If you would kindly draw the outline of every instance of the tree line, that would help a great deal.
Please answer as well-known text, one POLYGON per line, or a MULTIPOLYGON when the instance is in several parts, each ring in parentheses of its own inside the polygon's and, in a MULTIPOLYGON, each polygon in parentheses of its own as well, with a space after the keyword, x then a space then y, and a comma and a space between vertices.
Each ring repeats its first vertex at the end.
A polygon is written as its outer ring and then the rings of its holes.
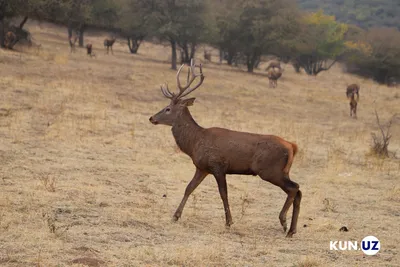
POLYGON ((333 16, 326 14, 321 10, 314 12, 306 12, 298 7, 296 0, 12 0, 0 0, 0 43, 3 47, 5 33, 10 27, 9 22, 11 18, 21 18, 20 23, 13 28, 22 31, 25 22, 29 19, 43 20, 66 26, 69 37, 75 32, 79 37, 79 45, 83 46, 85 32, 90 29, 99 29, 109 31, 127 40, 127 47, 131 53, 137 53, 141 43, 144 39, 155 40, 168 44, 171 50, 171 69, 177 69, 178 52, 182 63, 189 63, 199 45, 206 43, 220 50, 220 60, 226 60, 229 65, 245 65, 249 73, 253 72, 265 55, 274 55, 284 62, 292 64, 298 72, 303 71, 309 75, 318 75, 321 71, 325 71, 338 61, 346 63, 348 72, 373 78, 377 81, 383 83, 400 76, 400 31, 396 28, 385 27, 364 29, 352 24, 347 24, 339 21, 333 16))

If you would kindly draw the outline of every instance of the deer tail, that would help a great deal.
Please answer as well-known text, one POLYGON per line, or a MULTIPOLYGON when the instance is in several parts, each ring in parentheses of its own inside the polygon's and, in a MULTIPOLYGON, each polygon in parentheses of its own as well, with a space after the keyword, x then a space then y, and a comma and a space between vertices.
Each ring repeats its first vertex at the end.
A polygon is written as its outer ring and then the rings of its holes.
POLYGON ((289 174, 289 172, 293 162, 294 158, 294 157, 298 151, 298 147, 297 145, 293 143, 289 143, 286 147, 288 148, 288 156, 287 163, 283 170, 284 173, 287 177, 289 174))
POLYGON ((298 146, 294 143, 291 143, 293 150, 293 157, 297 154, 298 150, 298 146))

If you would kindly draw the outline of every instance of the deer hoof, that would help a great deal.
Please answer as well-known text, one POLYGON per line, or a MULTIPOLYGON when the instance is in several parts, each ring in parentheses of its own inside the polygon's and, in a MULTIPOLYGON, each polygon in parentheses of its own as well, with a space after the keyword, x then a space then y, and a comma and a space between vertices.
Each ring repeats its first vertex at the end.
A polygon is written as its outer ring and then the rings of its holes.
POLYGON ((179 220, 180 216, 179 217, 176 213, 172 218, 172 221, 175 222, 179 220))
POLYGON ((288 238, 292 238, 293 236, 296 232, 296 231, 289 230, 289 231, 286 236, 288 238))
POLYGON ((285 234, 287 230, 287 225, 283 225, 283 230, 285 234))

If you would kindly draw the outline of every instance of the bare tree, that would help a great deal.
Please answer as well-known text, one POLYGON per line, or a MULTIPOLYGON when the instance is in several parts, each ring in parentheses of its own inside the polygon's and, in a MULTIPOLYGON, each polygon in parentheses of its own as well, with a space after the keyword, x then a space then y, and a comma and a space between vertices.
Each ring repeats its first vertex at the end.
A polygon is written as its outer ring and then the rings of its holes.
POLYGON ((390 153, 388 147, 392 136, 390 132, 392 124, 394 123, 398 116, 398 114, 394 114, 391 118, 386 124, 382 124, 379 117, 378 113, 375 108, 376 123, 379 128, 380 132, 380 136, 374 133, 371 133, 372 138, 373 142, 372 149, 377 155, 385 157, 389 157, 390 153))

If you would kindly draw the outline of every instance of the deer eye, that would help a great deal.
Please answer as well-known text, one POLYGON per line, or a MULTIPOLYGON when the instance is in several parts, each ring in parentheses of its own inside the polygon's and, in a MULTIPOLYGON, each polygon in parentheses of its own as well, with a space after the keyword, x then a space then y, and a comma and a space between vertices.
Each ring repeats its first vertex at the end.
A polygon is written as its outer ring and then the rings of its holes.
POLYGON ((171 110, 169 107, 165 109, 165 112, 170 112, 171 110))

